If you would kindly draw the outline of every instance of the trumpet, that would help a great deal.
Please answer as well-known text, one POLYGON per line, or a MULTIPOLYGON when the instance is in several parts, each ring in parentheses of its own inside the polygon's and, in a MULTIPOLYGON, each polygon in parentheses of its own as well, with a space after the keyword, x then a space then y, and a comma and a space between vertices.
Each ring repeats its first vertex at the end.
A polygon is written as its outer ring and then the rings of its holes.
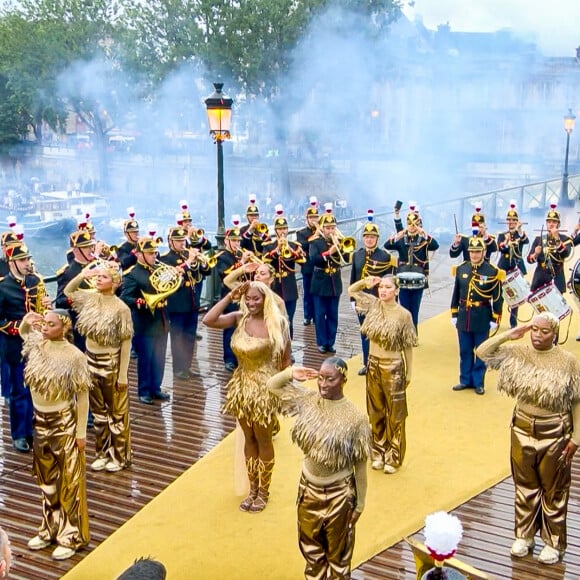
POLYGON ((189 233, 189 237, 190 241, 194 244, 197 243, 205 238, 205 233, 204 229, 200 228, 199 229, 191 228, 188 233, 189 233))
POLYGON ((241 254, 241 258, 242 262, 252 262, 260 264, 264 263, 261 259, 252 252, 248 250, 243 250, 241 254))
POLYGON ((154 269, 149 278, 151 284, 156 292, 154 293, 149 293, 142 291, 142 295, 145 302, 153 314, 156 308, 164 306, 168 297, 179 289, 182 281, 182 276, 178 269, 174 267, 157 260, 154 265, 154 269))
POLYGON ((268 234, 269 230, 268 225, 264 223, 257 223, 254 227, 254 231, 259 234, 262 235, 268 234))
POLYGON ((217 264, 217 256, 210 254, 206 252, 201 252, 196 248, 190 248, 187 252, 187 256, 186 260, 192 263, 198 263, 209 268, 214 268, 217 264))
POLYGON ((95 257, 99 259, 104 259, 109 260, 116 259, 116 253, 119 247, 115 245, 110 245, 103 241, 98 241, 96 247, 98 250, 97 255, 95 257))

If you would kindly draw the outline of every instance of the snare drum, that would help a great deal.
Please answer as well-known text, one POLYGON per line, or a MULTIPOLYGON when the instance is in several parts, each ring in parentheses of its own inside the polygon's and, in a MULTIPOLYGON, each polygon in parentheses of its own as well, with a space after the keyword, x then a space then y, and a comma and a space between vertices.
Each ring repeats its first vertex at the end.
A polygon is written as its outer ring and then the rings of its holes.
POLYGON ((527 280, 523 276, 519 268, 507 273, 506 279, 503 283, 502 288, 503 296, 506 303, 510 308, 515 308, 527 301, 530 291, 530 286, 527 280))
POLYGON ((426 282, 426 275, 416 272, 401 272, 397 274, 397 278, 399 283, 399 288, 402 289, 416 290, 425 288, 426 282))
POLYGON ((571 313, 571 309, 561 293, 552 283, 551 283, 540 288, 530 295, 528 300, 537 315, 547 311, 553 314, 561 320, 571 313))
POLYGON ((572 270, 572 275, 569 282, 569 287, 576 297, 580 300, 580 260, 578 260, 572 270))

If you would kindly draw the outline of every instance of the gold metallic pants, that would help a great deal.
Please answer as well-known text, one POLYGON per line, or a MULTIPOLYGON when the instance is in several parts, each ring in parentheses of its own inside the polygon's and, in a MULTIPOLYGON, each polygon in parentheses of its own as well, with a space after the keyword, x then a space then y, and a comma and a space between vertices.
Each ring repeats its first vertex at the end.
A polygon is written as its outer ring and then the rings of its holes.
POLYGON ((571 466, 563 463, 561 455, 562 451, 568 442, 572 431, 572 420, 570 414, 557 414, 537 417, 529 415, 516 408, 513 414, 511 432, 511 466, 515 487, 515 538, 532 539, 540 529, 543 542, 558 550, 564 551, 567 545, 566 530, 566 517, 571 478, 571 466))
POLYGON ((341 579, 350 578, 351 564, 355 538, 355 529, 348 525, 356 503, 356 493, 354 475, 325 487, 317 486, 311 483, 302 475, 299 486, 297 504, 299 547, 306 561, 305 578, 310 580, 341 579))
POLYGON ((119 352, 103 353, 98 354, 87 351, 86 354, 93 381, 93 387, 89 392, 90 409, 94 417, 94 428, 96 439, 96 458, 108 457, 126 468, 131 462, 131 451, 128 388, 121 392, 116 389, 118 374, 119 352))
POLYGON ((39 529, 39 536, 46 540, 56 540, 59 545, 76 549, 88 544, 90 538, 86 494, 85 465, 84 453, 80 452, 76 444, 76 427, 77 419, 76 408, 72 405, 65 410, 48 413, 43 413, 35 410, 33 454, 33 472, 37 478, 42 494, 42 523, 39 529))
POLYGON ((394 467, 400 467, 404 459, 406 448, 405 422, 407 415, 407 406, 405 386, 405 370, 402 358, 396 359, 378 358, 372 355, 369 358, 366 377, 367 397, 367 411, 371 425, 372 437, 371 456, 373 460, 381 460, 385 463, 394 467))

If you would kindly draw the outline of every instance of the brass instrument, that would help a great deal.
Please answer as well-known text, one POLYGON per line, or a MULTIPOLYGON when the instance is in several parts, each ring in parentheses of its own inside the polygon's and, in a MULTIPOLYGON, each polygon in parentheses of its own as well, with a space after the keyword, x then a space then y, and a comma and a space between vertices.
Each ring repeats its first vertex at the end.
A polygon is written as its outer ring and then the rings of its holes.
POLYGON ((149 280, 156 293, 149 293, 142 291, 142 295, 145 302, 153 314, 157 307, 163 306, 165 301, 168 297, 179 289, 182 281, 182 276, 178 269, 172 266, 166 264, 160 261, 156 261, 154 265, 154 269, 149 278, 149 280))
POLYGON ((204 229, 201 228, 197 229, 191 228, 188 233, 191 243, 195 244, 204 239, 205 237, 205 233, 204 229))
POLYGON ((42 315, 49 309, 43 305, 43 299, 48 296, 47 290, 43 280, 37 273, 39 280, 36 288, 37 288, 35 300, 34 312, 42 315))
POLYGON ((192 259, 193 262, 198 262, 200 264, 209 268, 214 268, 217 264, 217 255, 212 255, 208 252, 201 252, 195 248, 190 248, 188 252, 187 258, 188 260, 192 259))
POLYGON ((268 234, 269 230, 268 225, 264 223, 259 223, 254 226, 254 231, 259 234, 262 235, 268 234))
POLYGON ((243 250, 243 251, 241 255, 242 260, 245 256, 246 260, 247 261, 262 264, 264 263, 261 259, 252 252, 249 250, 243 250))
POLYGON ((99 254, 96 258, 108 260, 116 259, 116 253, 119 247, 115 245, 110 245, 105 242, 100 241, 101 247, 99 254))
POLYGON ((279 251, 281 257, 288 260, 293 258, 296 256, 295 255, 289 244, 287 242, 283 244, 282 244, 279 251))

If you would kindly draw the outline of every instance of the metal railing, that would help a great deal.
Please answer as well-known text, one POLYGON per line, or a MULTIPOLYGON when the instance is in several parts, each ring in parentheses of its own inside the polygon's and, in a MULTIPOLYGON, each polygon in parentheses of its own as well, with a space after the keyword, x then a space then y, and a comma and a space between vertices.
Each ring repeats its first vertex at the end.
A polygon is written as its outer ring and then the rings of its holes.
MULTIPOLYGON (((463 197, 423 204, 420 209, 422 218, 427 230, 442 244, 450 243, 455 233, 455 221, 460 232, 466 233, 471 230, 471 216, 477 203, 481 202, 483 211, 490 229, 494 229, 493 224, 505 222, 505 214, 512 200, 516 203, 520 217, 528 215, 543 215, 545 209, 553 203, 560 205, 562 177, 544 181, 470 195, 463 197)), ((361 230, 369 220, 367 214, 337 221, 341 234, 357 239, 357 248, 362 242, 361 230)), ((214 269, 206 281, 202 298, 202 307, 210 306, 219 298, 221 281, 214 269)), ((373 221, 379 226, 382 240, 395 233, 393 218, 394 210, 374 212, 373 221)), ((580 174, 569 176, 568 195, 567 205, 573 205, 580 196, 580 174)), ((289 239, 295 240, 296 233, 299 228, 289 230, 289 239)), ((401 218, 405 218, 406 210, 401 210, 401 218)))

